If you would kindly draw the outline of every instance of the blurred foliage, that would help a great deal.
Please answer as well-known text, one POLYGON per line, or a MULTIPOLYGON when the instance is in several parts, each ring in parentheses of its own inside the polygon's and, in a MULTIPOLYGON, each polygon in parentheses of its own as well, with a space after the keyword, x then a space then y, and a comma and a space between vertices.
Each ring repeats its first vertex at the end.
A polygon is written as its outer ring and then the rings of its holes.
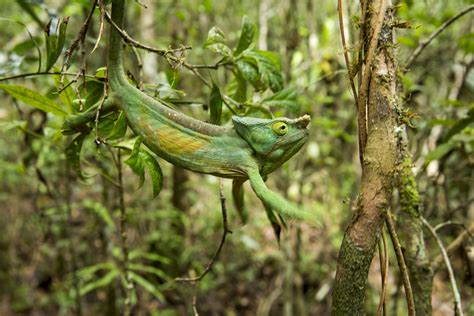
MULTIPOLYGON (((61 68, 64 52, 71 44, 91 8, 90 1, 0 0, 0 78, 1 82, 0 133, 0 202, 3 206, 0 218, 0 314, 78 315, 75 294, 78 290, 84 315, 119 315, 125 299, 119 228, 120 217, 116 162, 117 149, 126 155, 124 172, 131 278, 134 284, 132 302, 136 314, 183 315, 191 312, 193 286, 172 282, 173 278, 202 273, 217 247, 222 233, 218 181, 213 177, 187 173, 182 182, 173 167, 156 157, 134 139, 122 113, 104 111, 97 122, 88 123, 81 134, 64 133, 64 119, 83 111, 93 111, 103 102, 106 59, 105 32, 97 50, 89 55, 100 33, 99 12, 96 8, 83 46, 71 58, 70 74, 61 82, 61 75, 34 75, 7 80, 1 78, 36 72, 57 72, 61 68), (85 57, 86 76, 75 77, 85 57), (172 198, 179 189, 183 203, 177 205, 172 198)), ((192 117, 225 125, 233 112, 253 116, 295 116, 302 113, 312 114, 311 137, 301 153, 269 177, 268 184, 322 219, 323 227, 316 229, 292 222, 278 247, 259 201, 248 194, 249 223, 242 227, 230 202, 229 223, 232 232, 211 272, 202 280, 196 301, 201 314, 250 315, 320 315, 329 313, 330 294, 339 246, 357 194, 360 169, 358 159, 354 102, 349 87, 340 42, 335 1, 162 1, 144 1, 148 10, 136 1, 128 1, 127 32, 143 43, 160 48, 193 46, 180 57, 191 63, 210 67, 197 69, 211 83, 209 87, 178 63, 142 51, 144 78, 132 49, 127 50, 125 64, 131 79, 145 81, 144 90, 192 117)), ((409 141, 425 216, 433 225, 450 221, 461 225, 446 225, 439 233, 447 245, 474 220, 473 162, 474 65, 473 22, 471 13, 452 24, 427 47, 407 73, 400 72, 400 117, 409 124, 409 141)), ((472 2, 467 0, 439 1, 398 1, 397 10, 400 25, 413 27, 397 29, 397 59, 401 68, 418 44, 445 21, 472 2)), ((464 303, 473 300, 474 272, 472 242, 464 244, 452 258, 464 303)), ((444 315, 451 301, 446 272, 441 269, 435 276, 433 306, 435 315, 444 315)), ((403 316, 404 312, 395 260, 392 253, 388 306, 403 316)), ((369 310, 376 310, 380 286, 377 259, 370 275, 369 310)), ((349 38, 356 38, 359 16, 357 2, 344 11, 349 38)), ((431 257, 439 254, 434 241, 427 240, 431 257)), ((230 183, 225 182, 225 194, 230 197, 230 183)), ((473 306, 466 304, 468 313, 474 313, 473 306)), ((358 54, 356 45, 350 48, 352 54, 358 54)))

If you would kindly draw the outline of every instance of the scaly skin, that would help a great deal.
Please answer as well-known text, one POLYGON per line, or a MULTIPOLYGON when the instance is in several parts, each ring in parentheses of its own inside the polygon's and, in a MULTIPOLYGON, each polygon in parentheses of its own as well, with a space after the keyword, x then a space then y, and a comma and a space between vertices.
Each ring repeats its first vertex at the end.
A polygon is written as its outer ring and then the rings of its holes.
MULTIPOLYGON (((273 120, 233 117, 233 127, 221 127, 196 120, 173 110, 138 90, 129 83, 124 73, 122 62, 122 39, 118 31, 111 27, 108 60, 108 76, 112 99, 125 113, 129 125, 136 134, 141 137, 145 145, 157 155, 171 163, 192 171, 234 179, 233 195, 239 212, 245 217, 242 188, 243 184, 248 178, 254 191, 267 208, 292 218, 312 220, 310 215, 299 210, 289 202, 267 188, 262 178, 279 167, 302 147, 308 136, 307 126, 310 120, 309 116, 305 115, 297 119, 279 118, 273 120)), ((112 8, 112 20, 123 29, 124 0, 114 0, 112 8)))

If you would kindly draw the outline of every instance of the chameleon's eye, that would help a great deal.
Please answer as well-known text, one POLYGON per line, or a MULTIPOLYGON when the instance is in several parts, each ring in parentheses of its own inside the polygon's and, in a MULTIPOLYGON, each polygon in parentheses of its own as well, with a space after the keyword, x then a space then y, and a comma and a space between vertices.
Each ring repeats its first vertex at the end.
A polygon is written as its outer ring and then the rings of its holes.
POLYGON ((274 133, 280 136, 287 134, 288 130, 288 125, 284 122, 279 121, 281 122, 276 122, 272 125, 272 129, 274 133))

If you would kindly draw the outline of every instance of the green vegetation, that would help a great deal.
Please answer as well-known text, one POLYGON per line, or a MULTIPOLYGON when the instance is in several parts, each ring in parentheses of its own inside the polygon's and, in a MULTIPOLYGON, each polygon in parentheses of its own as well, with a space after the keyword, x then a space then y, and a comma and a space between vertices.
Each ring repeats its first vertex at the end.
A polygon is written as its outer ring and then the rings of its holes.
MULTIPOLYGON (((0 315, 142 315, 313 315, 380 314, 384 315, 474 313, 472 287, 474 283, 473 234, 474 63, 473 12, 471 1, 363 1, 350 4, 339 1, 126 1, 123 60, 112 61, 124 69, 129 83, 166 106, 203 122, 232 127, 232 115, 265 119, 311 115, 310 135, 300 152, 262 180, 258 172, 250 172, 253 189, 239 178, 233 181, 187 171, 155 155, 148 140, 136 136, 133 123, 126 116, 107 78, 107 51, 112 1, 58 1, 0 0, 0 204, 0 315), (320 227, 280 216, 292 205, 321 223, 320 227), (344 26, 345 48, 341 45, 340 24, 344 26)), ((173 141, 168 146, 185 157, 196 144, 173 141)))

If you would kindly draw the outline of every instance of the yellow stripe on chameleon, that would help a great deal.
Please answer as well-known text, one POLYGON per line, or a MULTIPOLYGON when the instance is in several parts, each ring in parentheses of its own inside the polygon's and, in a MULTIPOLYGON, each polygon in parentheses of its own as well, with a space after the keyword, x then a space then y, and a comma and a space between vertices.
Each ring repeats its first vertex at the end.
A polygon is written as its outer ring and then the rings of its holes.
POLYGON ((193 137, 174 128, 164 125, 162 125, 154 131, 158 138, 159 143, 160 147, 167 151, 175 153, 182 154, 191 153, 196 151, 206 145, 205 141, 195 137, 193 137))

